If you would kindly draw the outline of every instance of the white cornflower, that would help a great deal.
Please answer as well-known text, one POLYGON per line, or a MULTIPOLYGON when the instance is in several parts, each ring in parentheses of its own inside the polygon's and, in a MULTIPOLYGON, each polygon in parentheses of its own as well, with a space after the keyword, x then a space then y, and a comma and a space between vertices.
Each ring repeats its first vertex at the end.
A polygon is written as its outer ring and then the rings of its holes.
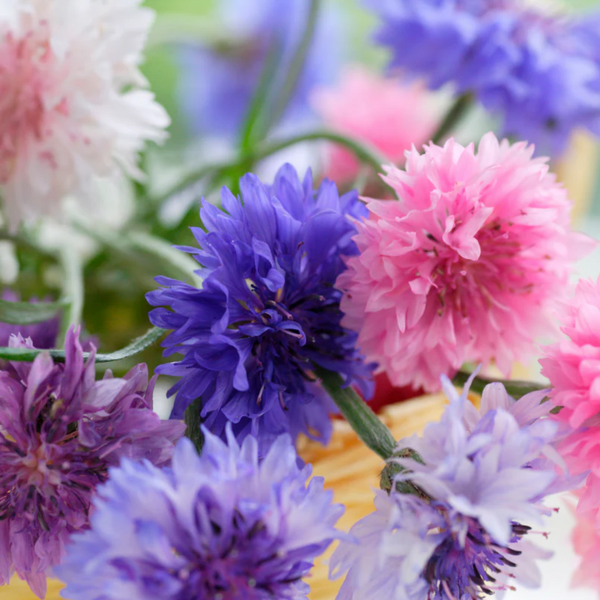
POLYGON ((113 178, 122 168, 130 176, 140 178, 142 174, 137 167, 137 156, 146 140, 161 142, 170 119, 149 90, 139 88, 146 83, 138 68, 149 28, 155 15, 151 9, 140 7, 142 0, 3 0, 0 7, 0 190, 7 219, 13 230, 21 221, 43 214, 55 214, 63 198, 69 194, 92 205, 96 178, 113 178))

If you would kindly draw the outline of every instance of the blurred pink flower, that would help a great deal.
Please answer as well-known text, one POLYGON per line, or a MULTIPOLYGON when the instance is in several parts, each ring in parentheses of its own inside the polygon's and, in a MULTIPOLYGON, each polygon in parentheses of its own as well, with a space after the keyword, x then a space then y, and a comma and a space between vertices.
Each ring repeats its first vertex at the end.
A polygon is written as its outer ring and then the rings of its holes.
POLYGON ((600 532, 594 528, 594 523, 586 518, 579 517, 572 539, 576 553, 582 558, 581 562, 572 579, 572 583, 573 587, 591 587, 597 589, 600 593, 600 532))
MULTIPOLYGON (((579 281, 573 300, 566 307, 561 330, 565 335, 559 342, 544 349, 545 358, 541 359, 542 372, 551 382, 553 389, 551 397, 555 405, 564 407, 560 413, 561 420, 567 421, 574 428, 578 428, 595 416, 600 426, 600 278, 596 283, 585 280, 579 281)), ((598 452, 600 457, 600 436, 599 436, 598 452)))
POLYGON ((138 89, 145 81, 138 68, 147 33, 153 20, 153 11, 140 6, 143 0, 116 0, 107 3, 90 0, 13 0, 0 6, 0 192, 4 199, 4 211, 13 230, 24 219, 55 212, 60 201, 70 193, 80 199, 93 200, 96 178, 115 177, 123 169, 132 177, 143 176, 137 167, 137 155, 147 140, 162 141, 169 119, 163 108, 156 103, 150 91, 138 89))
POLYGON ((591 471, 579 501, 578 512, 594 522, 600 533, 600 278, 596 283, 586 280, 579 281, 573 298, 565 307, 562 331, 564 335, 558 342, 544 349, 544 357, 540 361, 543 375, 549 379, 553 388, 550 396, 553 405, 563 407, 556 417, 573 429, 560 446, 560 450, 571 470, 577 473, 591 471))
MULTIPOLYGON (((428 141, 436 126, 436 114, 427 103, 427 90, 420 84, 402 85, 397 80, 387 79, 372 73, 359 65, 346 69, 337 88, 321 88, 314 93, 313 104, 325 123, 332 129, 369 143, 378 149, 393 162, 402 162, 405 153, 414 145, 420 147, 428 141)), ((337 145, 330 145, 328 152, 327 177, 337 181, 351 181, 358 173, 359 163, 351 152, 337 145)))
POLYGON ((355 239, 361 254, 348 260, 348 269, 339 278, 336 286, 345 291, 341 306, 346 315, 343 325, 359 331, 359 346, 368 359, 379 363, 394 385, 412 384, 431 390, 439 388, 440 374, 452 375, 466 360, 488 364, 493 361, 508 375, 512 362, 530 354, 536 335, 550 326, 552 302, 562 296, 568 282, 572 259, 587 250, 591 242, 569 229, 570 204, 565 191, 548 171, 545 159, 532 158, 533 148, 521 142, 511 146, 506 140, 500 143, 492 133, 483 137, 477 154, 472 144, 465 148, 450 139, 443 148, 430 144, 422 155, 415 150, 407 154, 406 170, 386 166, 384 180, 398 193, 399 201, 369 201, 370 219, 359 224, 355 239))

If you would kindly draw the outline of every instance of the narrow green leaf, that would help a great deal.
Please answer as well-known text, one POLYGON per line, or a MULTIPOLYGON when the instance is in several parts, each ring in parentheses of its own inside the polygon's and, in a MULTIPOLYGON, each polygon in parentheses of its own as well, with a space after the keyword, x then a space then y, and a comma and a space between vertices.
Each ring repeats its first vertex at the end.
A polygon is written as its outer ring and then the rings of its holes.
POLYGON ((21 325, 27 325, 42 322, 51 319, 56 315, 58 311, 65 307, 67 303, 63 301, 53 302, 41 302, 37 303, 23 302, 16 302, 0 300, 0 322, 5 323, 21 325))
MULTIPOLYGON (((502 383, 510 396, 517 400, 529 393, 542 390, 547 389, 550 385, 527 381, 498 379, 478 375, 473 380, 470 387, 471 391, 481 395, 486 386, 492 383, 502 383)), ((464 386, 472 374, 464 371, 459 371, 453 378, 452 383, 459 388, 464 386)))
MULTIPOLYGON (((165 333, 165 330, 157 327, 153 327, 144 335, 136 339, 126 347, 111 353, 102 353, 96 355, 96 363, 102 363, 113 362, 125 359, 140 353, 153 344, 165 333)), ((22 348, 18 348, 0 347, 0 358, 8 360, 24 362, 32 362, 41 352, 48 352, 56 361, 61 362, 65 360, 65 351, 56 349, 48 350, 42 350, 22 348)), ((89 352, 84 352, 84 358, 89 358, 89 352)))

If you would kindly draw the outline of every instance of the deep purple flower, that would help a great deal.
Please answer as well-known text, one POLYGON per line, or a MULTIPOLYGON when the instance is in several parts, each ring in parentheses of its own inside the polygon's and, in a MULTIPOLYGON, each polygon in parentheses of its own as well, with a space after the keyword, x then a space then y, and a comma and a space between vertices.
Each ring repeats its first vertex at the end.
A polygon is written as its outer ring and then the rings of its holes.
MULTIPOLYGON (((87 527, 91 500, 97 485, 105 480, 109 466, 119 465, 120 458, 147 459, 159 466, 169 462, 175 441, 183 434, 183 423, 161 420, 152 410, 153 381, 148 385, 147 367, 141 363, 120 380, 107 371, 103 380, 95 381, 95 363, 93 352, 85 364, 77 330, 69 330, 66 342, 66 359, 64 364, 55 364, 48 354, 42 353, 31 363, 5 363, 0 372, 0 584, 6 584, 14 572, 27 581, 35 593, 41 598, 45 596, 47 570, 57 565, 64 553, 64 546, 71 533, 87 527)), ((32 346, 20 337, 12 336, 11 346, 32 346)))
POLYGON ((344 508, 332 502, 333 492, 323 490, 323 478, 314 477, 309 481, 311 465, 298 469, 296 455, 290 436, 282 436, 275 441, 265 459, 259 463, 257 440, 248 436, 240 448, 228 427, 228 445, 205 430, 206 441, 200 458, 188 439, 182 439, 176 447, 171 469, 159 470, 147 462, 141 464, 125 460, 120 468, 111 470, 108 482, 99 488, 90 531, 75 535, 66 558, 56 572, 67 585, 62 595, 73 600, 272 600, 305 600, 310 587, 301 579, 309 573, 314 560, 338 536, 335 526, 344 508))
POLYGON ((355 542, 343 542, 332 558, 331 567, 334 576, 350 571, 338 598, 342 600, 392 597, 407 600, 478 600, 485 594, 512 588, 512 579, 529 586, 539 586, 539 573, 534 560, 548 557, 548 553, 537 548, 526 538, 532 524, 540 524, 543 516, 552 512, 541 503, 547 495, 579 485, 583 478, 572 478, 556 469, 564 466, 553 446, 558 436, 558 424, 547 417, 552 403, 540 403, 546 392, 534 392, 515 402, 500 383, 487 386, 483 393, 481 413, 467 401, 468 386, 460 397, 446 379, 443 386, 451 402, 439 423, 428 424, 422 437, 414 436, 399 443, 397 457, 391 460, 405 469, 395 480, 399 483, 410 481, 418 492, 412 495, 378 493, 375 512, 360 521, 351 531, 355 542), (423 462, 414 459, 415 451, 423 462))
POLYGON ((535 143, 545 150, 563 151, 573 128, 582 127, 600 135, 600 37, 587 26, 588 16, 563 18, 538 13, 517 0, 371 0, 365 0, 381 17, 382 23, 375 39, 392 50, 391 67, 426 79, 433 90, 451 82, 459 93, 473 92, 485 107, 502 115, 504 132, 535 143))
MULTIPOLYGON (((310 5, 306 0, 287 0, 284 11, 279 0, 223 0, 218 3, 217 14, 220 21, 220 31, 230 33, 231 40, 215 45, 184 46, 178 54, 182 69, 180 96, 183 107, 197 133, 233 137, 240 128, 258 84, 270 51, 275 47, 280 66, 270 75, 274 90, 280 90, 307 22, 310 5)), ((342 63, 343 32, 343 15, 338 8, 327 6, 319 16, 314 37, 292 98, 284 116, 283 126, 289 130, 316 119, 310 108, 309 96, 315 86, 329 84, 334 80, 342 63)))
POLYGON ((365 365, 355 348, 356 334, 341 326, 340 291, 333 284, 344 267, 343 258, 358 252, 352 238, 356 230, 349 218, 366 214, 354 191, 339 197, 335 184, 326 180, 314 193, 310 171, 302 184, 292 166, 286 164, 278 173, 272 186, 263 185, 255 175, 247 174, 240 182, 243 202, 224 188, 222 194, 223 211, 205 202, 200 215, 205 229, 192 229, 201 248, 186 248, 205 268, 201 274, 205 277, 201 289, 167 278, 156 279, 165 287, 146 295, 152 306, 169 306, 172 310, 158 308, 149 313, 152 324, 173 331, 164 341, 166 357, 178 352, 184 355, 180 362, 162 366, 156 371, 181 378, 170 392, 178 392, 172 416, 180 418, 189 404, 201 396, 203 422, 209 430, 223 437, 226 423, 231 421, 238 440, 251 433, 260 440, 261 456, 277 436, 288 431, 294 439, 300 432, 326 442, 332 429, 328 415, 336 409, 313 375, 315 365, 340 373, 347 385, 357 384, 367 398, 372 393, 371 368, 365 365))
MULTIPOLYGON (((4 347, 8 346, 11 335, 21 334, 24 339, 31 338, 33 344, 35 348, 44 349, 50 349, 56 347, 56 341, 59 331, 60 322, 58 315, 49 320, 29 325, 19 325, 4 323, 0 323, 0 346, 4 347)), ((5 289, 2 294, 2 300, 13 302, 19 301, 19 296, 11 290, 5 289)), ((37 303, 37 299, 32 299, 31 302, 37 303)))

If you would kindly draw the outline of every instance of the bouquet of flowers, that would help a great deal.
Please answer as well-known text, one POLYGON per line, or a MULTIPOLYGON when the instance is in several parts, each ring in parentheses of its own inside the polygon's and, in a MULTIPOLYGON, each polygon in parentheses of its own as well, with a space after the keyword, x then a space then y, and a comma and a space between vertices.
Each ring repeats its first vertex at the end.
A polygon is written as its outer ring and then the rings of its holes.
POLYGON ((600 280, 574 280, 576 260, 591 253, 596 242, 571 228, 572 200, 551 169, 571 145, 576 128, 600 135, 600 12, 573 13, 517 0, 365 0, 363 10, 374 22, 374 44, 388 52, 388 70, 346 65, 347 47, 361 37, 339 5, 321 0, 221 0, 208 17, 208 2, 193 18, 159 13, 139 0, 1 0, 0 5, 0 349, 0 586, 2 598, 59 598, 75 600, 472 600, 542 583, 538 562, 552 558, 536 537, 550 532, 558 493, 571 493, 577 507, 576 549, 582 559, 573 583, 600 588, 600 280), (180 150, 147 145, 165 142, 171 118, 153 94, 141 69, 143 53, 165 52, 181 72, 171 131, 180 150), (511 379, 514 365, 538 357, 542 375, 534 381, 511 379), (323 583, 312 569, 325 556, 332 583, 323 583), (399 409, 380 406, 415 398, 399 409))

